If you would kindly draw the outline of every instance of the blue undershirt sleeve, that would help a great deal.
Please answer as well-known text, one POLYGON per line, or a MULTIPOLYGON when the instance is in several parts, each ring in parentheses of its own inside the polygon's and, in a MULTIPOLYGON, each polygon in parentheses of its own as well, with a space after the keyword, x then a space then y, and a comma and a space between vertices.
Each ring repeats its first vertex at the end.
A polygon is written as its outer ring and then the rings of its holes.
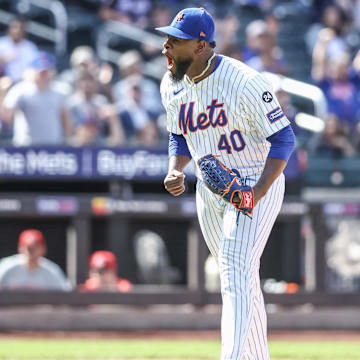
POLYGON ((270 136, 271 137, 266 138, 271 144, 270 150, 268 156, 268 157, 273 158, 278 158, 283 160, 288 161, 289 158, 295 146, 295 136, 292 129, 290 125, 289 125, 284 128, 270 136))
POLYGON ((185 139, 183 135, 178 135, 173 133, 169 133, 169 140, 168 153, 169 157, 173 156, 174 155, 184 155, 190 157, 188 158, 192 158, 191 154, 190 153, 185 139))

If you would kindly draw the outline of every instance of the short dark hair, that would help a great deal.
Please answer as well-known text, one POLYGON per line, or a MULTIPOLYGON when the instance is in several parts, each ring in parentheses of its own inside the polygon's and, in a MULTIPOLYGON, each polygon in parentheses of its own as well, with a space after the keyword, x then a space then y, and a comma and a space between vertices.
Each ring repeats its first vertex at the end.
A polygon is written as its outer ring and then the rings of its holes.
POLYGON ((216 42, 214 41, 210 42, 209 44, 211 48, 215 48, 216 46, 216 42))
MULTIPOLYGON (((216 46, 216 42, 214 41, 210 42, 209 43, 209 44, 211 48, 215 48, 216 46)), ((205 40, 201 39, 198 39, 198 42, 202 41, 206 41, 205 40)))

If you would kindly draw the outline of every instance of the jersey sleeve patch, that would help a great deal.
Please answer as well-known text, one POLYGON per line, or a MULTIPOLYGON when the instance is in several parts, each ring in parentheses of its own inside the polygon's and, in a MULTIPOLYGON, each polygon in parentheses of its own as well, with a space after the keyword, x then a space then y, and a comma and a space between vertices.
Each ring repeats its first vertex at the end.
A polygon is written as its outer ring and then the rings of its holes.
POLYGON ((264 93, 263 91, 262 98, 265 103, 269 103, 272 102, 273 98, 273 96, 269 91, 265 91, 264 93))
POLYGON ((280 107, 277 107, 266 114, 267 117, 270 122, 271 123, 273 124, 274 123, 285 116, 285 115, 280 107))

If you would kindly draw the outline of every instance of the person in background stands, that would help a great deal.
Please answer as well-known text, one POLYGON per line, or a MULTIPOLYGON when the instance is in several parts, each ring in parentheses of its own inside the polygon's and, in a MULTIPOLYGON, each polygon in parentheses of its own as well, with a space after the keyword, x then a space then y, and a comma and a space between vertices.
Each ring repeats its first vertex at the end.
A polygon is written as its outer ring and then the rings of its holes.
POLYGON ((350 135, 356 125, 360 119, 360 100, 358 95, 360 90, 360 84, 359 77, 356 71, 351 72, 351 55, 346 52, 337 54, 336 57, 330 57, 326 55, 326 44, 332 33, 328 33, 329 37, 323 39, 322 45, 319 43, 313 54, 312 75, 314 81, 319 88, 324 92, 328 105, 328 113, 336 115, 344 132, 350 135))
POLYGON ((112 100, 112 86, 111 82, 113 77, 113 70, 110 64, 106 63, 100 64, 93 49, 89 46, 82 45, 75 48, 72 52, 70 58, 70 63, 71 67, 61 72, 57 78, 60 83, 64 83, 71 88, 69 91, 74 91, 76 86, 76 81, 81 73, 87 72, 93 75, 97 82, 98 92, 106 97, 110 103, 112 100))
POLYGON ((317 134, 308 142, 308 147, 310 154, 315 154, 328 157, 336 158, 340 158, 355 155, 356 150, 348 134, 345 130, 336 114, 329 113, 325 120, 325 127, 323 131, 317 134))
POLYGON ((76 91, 69 100, 68 106, 72 116, 73 122, 73 135, 70 144, 77 146, 101 145, 116 146, 121 145, 125 140, 123 131, 119 120, 115 113, 115 109, 110 105, 105 97, 98 93, 97 81, 91 73, 84 72, 78 76, 76 91))
POLYGON ((142 107, 141 100, 143 97, 143 89, 137 79, 133 79, 133 81, 127 82, 126 87, 127 97, 123 102, 115 104, 129 144, 137 146, 154 146, 158 143, 159 135, 156 122, 152 120, 147 111, 142 107))
POLYGON ((0 263, 0 290, 48 290, 67 291, 71 290, 71 285, 58 265, 44 257, 46 253, 46 244, 43 234, 38 230, 32 229, 28 229, 20 233, 18 245, 18 254, 3 259, 0 263))
POLYGON ((120 75, 120 79, 113 87, 113 95, 115 103, 119 106, 132 102, 132 95, 129 91, 129 87, 135 82, 141 87, 141 96, 139 99, 139 106, 146 111, 151 118, 155 119, 159 114, 163 113, 163 110, 159 93, 159 87, 156 82, 145 76, 144 71, 145 64, 142 55, 136 50, 130 50, 119 56, 118 65, 120 75))
MULTIPOLYGON (((12 141, 13 134, 12 133, 12 126, 5 121, 4 120, 2 116, 1 109, 0 111, 0 143, 3 145, 11 145, 12 141)), ((12 83, 11 79, 7 76, 3 76, 1 77, 0 78, 0 107, 3 102, 8 92, 12 85, 12 83)))
POLYGON ((70 115, 65 106, 66 100, 66 96, 52 87, 52 82, 55 63, 55 59, 53 55, 45 52, 41 52, 32 65, 31 80, 19 83, 12 87, 6 96, 2 105, 0 103, 0 115, 3 120, 10 124, 14 124, 14 144, 23 146, 26 145, 59 145, 64 144, 72 132, 70 115))
POLYGON ((128 280, 118 277, 117 272, 117 261, 116 257, 112 252, 108 251, 95 251, 91 256, 89 262, 89 279, 87 279, 85 283, 79 286, 79 291, 105 291, 126 292, 130 292, 132 289, 132 284, 128 280))
POLYGON ((21 80, 25 71, 32 63, 36 59, 38 52, 37 46, 32 42, 26 39, 25 25, 25 19, 20 16, 16 17, 10 22, 7 35, 0 38, 0 72, 9 77, 13 83, 17 82, 21 80))
POLYGON ((152 6, 151 0, 101 0, 102 5, 101 6, 99 14, 100 18, 105 21, 112 20, 135 25, 142 28, 145 28, 149 21, 148 16, 152 6))
POLYGON ((286 75, 286 63, 281 49, 276 46, 276 39, 270 29, 269 25, 264 20, 255 20, 248 25, 246 29, 246 36, 247 48, 244 52, 244 62, 251 67, 260 72, 265 71, 273 72, 279 74, 286 75))

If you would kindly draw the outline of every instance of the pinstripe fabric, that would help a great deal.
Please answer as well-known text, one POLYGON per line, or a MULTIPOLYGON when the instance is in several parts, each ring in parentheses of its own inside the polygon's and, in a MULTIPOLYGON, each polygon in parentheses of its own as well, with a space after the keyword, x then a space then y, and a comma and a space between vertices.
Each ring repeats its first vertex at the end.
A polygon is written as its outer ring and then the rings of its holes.
MULTIPOLYGON (((239 360, 243 357, 253 360, 269 360, 269 355, 267 343, 267 323, 263 297, 260 286, 259 272, 260 258, 276 218, 280 210, 283 199, 285 178, 282 174, 273 184, 264 198, 262 198, 253 211, 252 219, 246 216, 240 215, 236 224, 237 211, 234 207, 220 199, 206 188, 202 181, 198 181, 197 188, 197 208, 200 225, 206 242, 212 254, 218 261, 222 289, 223 307, 221 326, 222 336, 222 360, 239 360)), ((258 176, 256 176, 246 182, 251 186, 256 183, 258 176)))
POLYGON ((265 78, 254 70, 239 61, 223 56, 222 60, 216 70, 206 78, 198 83, 191 85, 185 80, 176 83, 172 82, 168 72, 164 76, 160 88, 162 100, 167 113, 167 131, 177 134, 181 134, 185 137, 190 152, 195 161, 200 157, 210 153, 220 155, 220 159, 228 168, 238 168, 242 177, 261 173, 270 147, 265 138, 290 124, 285 115, 274 122, 269 121, 268 114, 275 109, 280 106, 275 96, 271 102, 265 102, 262 97, 265 91, 272 91, 272 86, 265 78), (196 128, 199 114, 209 115, 209 106, 215 99, 217 104, 223 104, 223 107, 216 108, 213 115, 213 123, 222 110, 226 116, 227 122, 226 126, 210 126, 205 129, 199 129, 193 131, 181 129, 179 125, 180 110, 183 105, 185 118, 192 102, 193 110, 192 122, 196 128), (225 137, 231 146, 230 153, 219 149, 219 140, 225 137), (239 136, 234 136, 234 132, 239 132, 243 140, 244 146, 240 151, 233 148, 231 140, 232 135, 236 146, 240 149, 242 144, 239 136))
POLYGON ((222 237, 223 219, 223 214, 226 206, 226 202, 213 194, 200 179, 197 183, 196 200, 197 210, 199 222, 204 238, 209 249, 214 258, 218 260, 219 242, 222 237))
MULTIPOLYGON (((167 113, 167 128, 169 132, 183 135, 194 160, 207 154, 218 154, 222 162, 229 168, 237 169, 243 178, 248 178, 247 185, 254 186, 264 167, 269 152, 270 144, 265 139, 290 124, 283 114, 270 84, 263 76, 239 61, 223 56, 220 64, 214 72, 198 83, 192 84, 185 80, 176 83, 172 82, 168 72, 161 82, 161 97, 167 113)), ((265 306, 260 286, 259 271, 261 255, 282 203, 284 191, 284 175, 278 178, 254 209, 252 219, 242 215, 238 216, 237 210, 206 188, 199 173, 196 196, 199 222, 208 247, 218 262, 221 281, 223 305, 221 326, 222 330, 222 360, 269 360, 267 344, 265 306)))

